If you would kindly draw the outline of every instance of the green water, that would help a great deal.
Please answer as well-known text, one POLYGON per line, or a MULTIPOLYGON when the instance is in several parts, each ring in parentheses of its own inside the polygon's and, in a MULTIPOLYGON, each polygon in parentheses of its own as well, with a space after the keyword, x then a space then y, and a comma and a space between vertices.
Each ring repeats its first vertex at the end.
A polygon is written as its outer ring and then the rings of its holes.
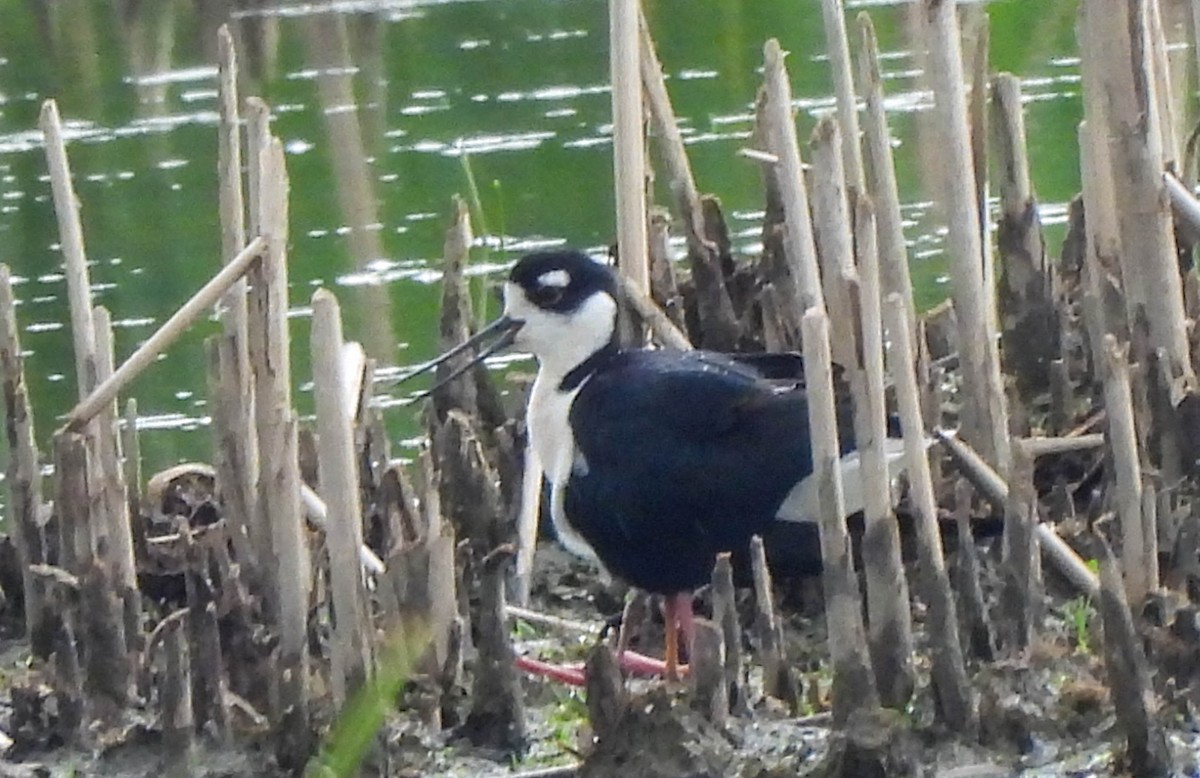
MULTIPOLYGON (((42 100, 54 96, 68 125, 69 151, 80 201, 96 303, 109 307, 115 321, 118 360, 127 355, 219 266, 216 185, 216 27, 229 20, 240 44, 243 94, 261 94, 277 111, 274 130, 286 144, 291 185, 291 283, 296 386, 309 379, 307 301, 317 285, 337 289, 350 337, 361 338, 386 366, 408 364, 430 356, 438 291, 436 270, 453 194, 468 192, 462 148, 479 188, 486 230, 477 221, 474 260, 499 265, 530 246, 561 242, 598 251, 613 239, 606 5, 599 0, 480 0, 476 2, 345 2, 331 6, 337 24, 312 31, 311 4, 161 0, 146 2, 6 0, 0 34, 0 260, 14 268, 27 371, 42 443, 75 397, 65 290, 37 120, 42 100), (322 105, 317 78, 322 46, 342 34, 351 59, 336 71, 351 74, 377 223, 362 227, 364 217, 341 208, 333 151, 346 145, 329 135, 326 111, 345 116, 345 107, 322 105)), ((735 153, 748 142, 764 39, 777 36, 788 51, 802 139, 832 102, 817 0, 647 0, 646 6, 701 188, 721 196, 740 252, 756 252, 762 197, 759 169, 735 153)), ((990 4, 992 68, 1018 73, 1026 82, 1031 159, 1047 222, 1062 222, 1065 202, 1079 187, 1074 128, 1080 115, 1073 0, 999 0, 990 4)), ((866 7, 874 17, 885 56, 902 194, 921 302, 928 305, 944 296, 938 220, 922 184, 915 128, 928 100, 918 92, 903 6, 875 1, 846 3, 851 16, 866 7)), ((201 340, 217 326, 205 321, 134 384, 147 469, 209 455, 201 340)), ((398 438, 415 431, 412 409, 396 407, 387 413, 398 438)), ((312 404, 303 390, 297 400, 303 411, 312 404)))

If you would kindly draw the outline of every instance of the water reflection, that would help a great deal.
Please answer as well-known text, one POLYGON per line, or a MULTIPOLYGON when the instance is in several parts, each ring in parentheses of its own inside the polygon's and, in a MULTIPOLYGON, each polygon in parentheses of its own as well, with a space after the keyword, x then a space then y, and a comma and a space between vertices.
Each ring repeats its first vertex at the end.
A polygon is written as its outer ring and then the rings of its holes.
MULTIPOLYGON (((241 93, 262 95, 276 109, 275 130, 285 141, 292 187, 293 363, 298 384, 308 377, 306 306, 314 286, 338 286, 350 334, 387 367, 419 361, 431 353, 442 237, 452 195, 476 188, 474 278, 493 274, 520 252, 547 245, 606 246, 612 233, 606 4, 534 0, 388 0, 284 3, 261 0, 26 0, 7 11, 0 43, 0 257, 24 280, 17 288, 31 384, 43 437, 71 403, 70 336, 63 324, 66 306, 36 117, 42 99, 56 97, 64 114, 96 295, 119 319, 115 348, 124 357, 219 266, 216 189, 216 28, 228 22, 238 48, 241 93)), ((753 6, 719 0, 648 0, 645 4, 700 187, 722 197, 739 254, 760 251, 762 195, 758 165, 737 156, 750 139, 763 40, 777 35, 789 51, 802 136, 832 103, 819 14, 796 13, 794 0, 755 0, 753 6)), ((1010 2, 992 6, 992 65, 1024 75, 1034 167, 1047 216, 1058 219, 1077 184, 1073 146, 1078 64, 1071 46, 1075 3, 1010 2)), ((870 7, 885 48, 884 63, 908 233, 915 256, 914 274, 927 304, 940 297, 941 247, 936 214, 921 186, 916 121, 929 105, 901 3, 858 0, 847 11, 870 7)), ((211 321, 187 338, 133 387, 149 430, 142 447, 151 467, 208 455, 207 435, 170 432, 206 426, 200 341, 217 328, 211 321)), ((412 409, 388 414, 398 438, 413 435, 412 409)))

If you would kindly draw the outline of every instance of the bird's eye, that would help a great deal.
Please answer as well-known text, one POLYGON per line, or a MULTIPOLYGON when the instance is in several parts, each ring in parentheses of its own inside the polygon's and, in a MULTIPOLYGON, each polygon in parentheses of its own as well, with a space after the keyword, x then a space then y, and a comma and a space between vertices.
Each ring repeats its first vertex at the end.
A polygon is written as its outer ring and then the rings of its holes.
POLYGON ((556 305, 562 300, 565 291, 563 287, 549 286, 543 286, 538 291, 536 297, 537 304, 544 307, 550 307, 556 305))

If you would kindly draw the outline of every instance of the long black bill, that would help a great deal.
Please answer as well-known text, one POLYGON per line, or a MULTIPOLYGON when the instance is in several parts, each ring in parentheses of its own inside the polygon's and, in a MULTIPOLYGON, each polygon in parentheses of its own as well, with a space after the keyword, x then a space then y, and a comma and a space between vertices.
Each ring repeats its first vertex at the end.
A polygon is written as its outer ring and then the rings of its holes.
POLYGON ((436 382, 432 387, 413 396, 413 402, 427 398, 436 391, 457 378, 488 357, 513 344, 516 334, 523 323, 502 315, 470 338, 431 360, 417 366, 396 380, 398 384, 435 369, 449 360, 467 351, 478 347, 490 338, 497 337, 492 343, 480 349, 473 358, 436 382))

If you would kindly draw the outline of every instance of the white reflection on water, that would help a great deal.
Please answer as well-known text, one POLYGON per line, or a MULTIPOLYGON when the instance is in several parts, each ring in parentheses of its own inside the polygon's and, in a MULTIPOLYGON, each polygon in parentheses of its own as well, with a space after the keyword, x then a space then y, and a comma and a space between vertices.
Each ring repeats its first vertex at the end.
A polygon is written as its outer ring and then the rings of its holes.
POLYGON ((151 86, 169 84, 176 84, 214 80, 217 75, 217 67, 210 65, 203 65, 178 69, 172 69, 146 74, 125 76, 124 81, 138 86, 151 86))

